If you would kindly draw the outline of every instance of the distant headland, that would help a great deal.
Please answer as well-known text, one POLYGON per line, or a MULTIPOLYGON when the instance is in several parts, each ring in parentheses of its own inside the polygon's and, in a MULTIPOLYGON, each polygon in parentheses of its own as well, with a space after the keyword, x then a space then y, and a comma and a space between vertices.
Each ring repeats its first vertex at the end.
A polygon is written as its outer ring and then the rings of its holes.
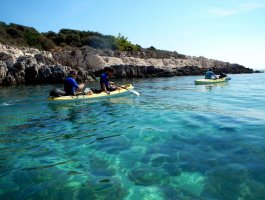
POLYGON ((199 57, 194 57, 181 54, 175 51, 171 51, 159 50, 152 46, 148 48, 143 48, 137 44, 133 44, 125 37, 120 34, 117 37, 109 35, 105 35, 95 32, 66 29, 62 29, 57 33, 50 31, 46 33, 39 33, 35 28, 14 24, 6 24, 0 21, 0 85, 36 84, 51 83, 62 83, 70 70, 75 68, 78 72, 78 81, 88 80, 97 75, 106 67, 112 67, 116 77, 121 78, 169 77, 174 76, 199 75, 204 74, 206 69, 212 67, 217 75, 221 72, 228 73, 254 73, 253 69, 247 68, 241 65, 199 57))

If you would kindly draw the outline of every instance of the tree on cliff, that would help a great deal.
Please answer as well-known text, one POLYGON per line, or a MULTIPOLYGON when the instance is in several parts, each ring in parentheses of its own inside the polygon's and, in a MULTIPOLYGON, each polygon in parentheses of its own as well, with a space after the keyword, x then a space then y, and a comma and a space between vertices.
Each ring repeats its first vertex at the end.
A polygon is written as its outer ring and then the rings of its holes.
POLYGON ((138 51, 142 48, 138 45, 135 45, 128 41, 127 39, 128 38, 124 36, 119 33, 117 37, 116 36, 117 47, 118 45, 118 50, 123 51, 138 51))
POLYGON ((34 47, 40 49, 49 50, 55 47, 55 46, 54 42, 46 37, 40 33, 35 29, 31 27, 24 26, 12 23, 8 25, 3 22, 0 22, 0 42, 4 44, 14 45, 19 46, 25 46, 34 47))
POLYGON ((119 33, 117 37, 109 35, 104 35, 100 33, 96 32, 88 31, 83 31, 68 29, 62 29, 57 33, 51 31, 44 33, 40 33, 34 28, 11 23, 9 25, 4 23, 5 22, 0 22, 0 43, 7 44, 19 46, 27 46, 37 48, 41 50, 51 50, 57 46, 66 47, 64 46, 76 47, 80 47, 86 45, 98 49, 106 49, 124 51, 138 51, 142 49, 139 45, 135 45, 128 41, 127 37, 120 34, 119 33))

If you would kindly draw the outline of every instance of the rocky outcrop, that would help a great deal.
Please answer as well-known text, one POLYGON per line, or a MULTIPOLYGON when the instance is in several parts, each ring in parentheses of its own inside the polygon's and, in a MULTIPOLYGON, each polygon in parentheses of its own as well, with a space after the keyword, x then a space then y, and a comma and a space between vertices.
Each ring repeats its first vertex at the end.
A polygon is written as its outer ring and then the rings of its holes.
POLYGON ((86 70, 91 70, 97 76, 102 72, 102 68, 107 67, 111 67, 114 69, 116 77, 124 78, 141 77, 166 77, 175 76, 196 75, 200 75, 204 74, 207 68, 213 68, 217 74, 222 72, 227 73, 253 73, 253 70, 245 67, 241 65, 209 59, 202 57, 180 56, 176 53, 158 55, 154 53, 147 55, 146 52, 141 52, 137 54, 133 54, 126 52, 121 52, 103 51, 92 49, 88 47, 80 49, 66 51, 65 50, 53 52, 53 56, 56 61, 65 65, 78 66, 86 70))
MULTIPOLYGON (((19 49, 15 47, 0 44, 0 85, 32 84, 53 83, 62 83, 71 69, 71 67, 63 65, 53 59, 53 55, 49 52, 44 51, 40 51, 36 49, 28 48, 23 48, 19 49)), ((78 79, 81 81, 91 79, 90 74, 82 68, 75 68, 78 72, 78 79)))
POLYGON ((129 52, 114 52, 110 50, 97 50, 90 47, 85 47, 78 49, 58 49, 52 52, 40 51, 36 49, 24 47, 20 48, 4 45, 0 43, 0 85, 29 84, 54 83, 62 83, 70 70, 74 68, 78 71, 78 81, 90 80, 93 75, 99 75, 104 67, 112 67, 115 72, 115 76, 120 78, 145 77, 167 77, 174 76, 197 75, 204 74, 207 68, 212 67, 217 74, 221 72, 228 73, 253 73, 253 70, 237 64, 232 64, 225 62, 209 59, 202 57, 192 57, 179 54, 175 52, 159 51, 151 51, 131 53, 129 52))

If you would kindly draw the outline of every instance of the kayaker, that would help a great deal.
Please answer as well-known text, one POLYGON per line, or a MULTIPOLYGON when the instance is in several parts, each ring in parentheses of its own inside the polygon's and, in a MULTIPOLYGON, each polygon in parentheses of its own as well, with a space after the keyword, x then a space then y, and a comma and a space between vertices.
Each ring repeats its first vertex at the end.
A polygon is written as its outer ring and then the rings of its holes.
POLYGON ((105 93, 110 94, 111 91, 115 91, 117 88, 114 83, 109 81, 109 77, 113 76, 114 70, 112 68, 108 67, 107 66, 104 70, 104 73, 101 74, 100 79, 100 84, 102 91, 107 92, 105 93))
POLYGON ((213 79, 218 79, 218 78, 214 73, 212 68, 209 68, 206 73, 205 75, 205 79, 212 79, 213 76, 215 78, 213 79))
POLYGON ((65 79, 64 84, 64 90, 66 93, 66 95, 76 95, 84 89, 84 83, 82 83, 78 85, 75 79, 76 79, 77 75, 77 71, 73 70, 71 72, 70 70, 69 76, 65 79))
POLYGON ((221 72, 219 76, 219 79, 227 77, 227 75, 225 73, 221 72))

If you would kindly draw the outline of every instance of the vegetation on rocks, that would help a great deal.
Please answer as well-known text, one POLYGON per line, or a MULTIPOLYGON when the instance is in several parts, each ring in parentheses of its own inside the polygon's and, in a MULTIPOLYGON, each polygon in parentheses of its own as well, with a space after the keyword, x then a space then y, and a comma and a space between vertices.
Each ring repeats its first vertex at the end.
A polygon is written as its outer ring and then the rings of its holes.
POLYGON ((69 46, 74 47, 89 46, 93 48, 100 49, 107 49, 125 51, 138 51, 142 48, 138 45, 135 45, 128 41, 127 37, 120 34, 117 37, 109 35, 104 35, 100 33, 96 32, 88 31, 83 31, 67 29, 62 29, 57 33, 51 31, 44 33, 40 33, 34 28, 11 23, 9 25, 4 23, 5 22, 0 22, 0 42, 4 44, 33 47, 42 50, 49 50, 53 49, 57 47, 62 47, 69 46))
POLYGON ((79 48, 85 46, 90 47, 96 49, 107 51, 113 51, 115 52, 114 56, 119 56, 122 52, 129 56, 145 58, 185 58, 185 55, 174 52, 159 50, 152 46, 148 48, 143 48, 137 44, 132 44, 128 39, 128 38, 119 33, 118 36, 106 35, 97 32, 87 31, 83 31, 68 29, 61 29, 58 33, 51 31, 40 33, 34 28, 16 24, 13 23, 7 24, 3 22, 0 22, 0 43, 10 45, 32 47, 41 50, 51 51, 51 50, 59 48, 79 48))
POLYGON ((11 23, 8 25, 2 22, 0 22, 0 42, 4 44, 6 44, 18 46, 23 46, 34 47, 43 50, 49 50, 53 48, 56 46, 54 42, 40 33, 35 29, 33 28, 11 23))

